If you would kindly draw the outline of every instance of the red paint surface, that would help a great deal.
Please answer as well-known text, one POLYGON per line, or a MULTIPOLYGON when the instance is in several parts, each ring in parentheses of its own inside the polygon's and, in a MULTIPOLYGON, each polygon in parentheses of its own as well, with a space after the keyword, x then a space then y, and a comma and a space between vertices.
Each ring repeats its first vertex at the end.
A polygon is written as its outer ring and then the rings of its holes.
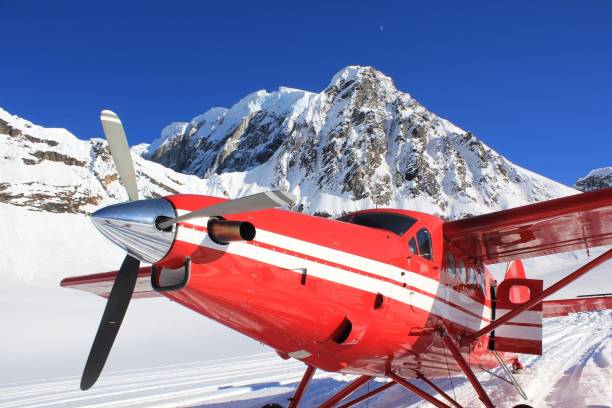
POLYGON ((546 255, 604 245, 612 244, 612 223, 603 221, 612 218, 612 188, 599 190, 570 196, 460 220, 445 223, 444 228, 445 238, 475 258, 486 263, 495 263, 546 255))
MULTIPOLYGON (((519 258, 519 260, 514 260, 509 263, 505 275, 504 280, 509 279, 517 278, 522 279, 526 278, 524 267, 522 262, 519 258)), ((510 302, 517 304, 523 303, 530 298, 530 293, 528 288, 524 286, 517 285, 517 286, 510 288, 510 302)))
MULTIPOLYGON (((108 298, 118 271, 109 272, 82 276, 65 278, 59 283, 63 287, 69 287, 88 291, 103 297, 108 298)), ((154 290, 151 285, 151 281, 150 277, 151 271, 151 267, 140 268, 134 291, 133 298, 141 298, 162 297, 162 295, 154 290)))
MULTIPOLYGON (((192 275, 186 288, 176 292, 168 292, 164 295, 235 330, 264 343, 284 354, 304 350, 312 355, 302 361, 324 370, 381 376, 391 370, 405 377, 415 377, 419 372, 430 376, 447 375, 449 369, 455 372, 459 370, 450 355, 444 355, 442 342, 435 330, 427 330, 443 320, 440 316, 393 299, 385 298, 379 310, 374 308, 375 294, 313 276, 307 276, 305 285, 301 285, 301 275, 266 263, 177 240, 169 255, 162 263, 171 263, 190 255, 192 261, 192 275), (345 318, 350 319, 354 329, 344 344, 336 344, 332 339, 334 332, 345 318)), ((411 211, 393 211, 411 216, 420 220, 402 237, 384 231, 317 217, 277 210, 268 210, 225 217, 229 219, 250 221, 257 228, 349 253, 405 269, 436 280, 446 280, 446 269, 443 265, 442 219, 411 211), (432 235, 434 259, 430 261, 409 253, 407 241, 422 227, 428 228, 432 235)), ((374 275, 366 271, 342 265, 308 253, 298 253, 260 242, 257 236, 251 245, 340 268, 357 274, 391 282, 401 291, 420 291, 417 287, 401 284, 392 279, 374 275)), ((474 304, 491 305, 485 293, 488 289, 475 282, 448 279, 439 289, 445 291, 450 288, 465 294, 473 299, 474 304)), ((177 208, 190 211, 220 200, 198 196, 176 196, 169 198, 177 208)), ((486 349, 486 339, 474 346, 469 358, 474 366, 492 367, 496 364, 486 349)), ((462 334, 468 329, 449 320, 446 324, 454 335, 462 334)), ((468 310, 459 303, 444 301, 442 295, 426 294, 462 310, 468 310)), ((182 223, 181 227, 204 231, 203 227, 182 223)), ((482 267, 479 273, 486 275, 485 284, 490 284, 491 276, 482 267)))
MULTIPOLYGON (((206 227, 182 222, 178 231, 199 234, 201 242, 188 242, 177 238, 166 258, 156 265, 172 268, 182 265, 186 257, 192 258, 191 276, 185 288, 162 295, 271 347, 282 356, 304 351, 310 355, 300 359, 315 368, 371 376, 388 376, 391 372, 403 378, 444 376, 461 371, 436 329, 442 325, 455 343, 477 331, 456 317, 461 315, 476 319, 486 325, 492 317, 484 311, 492 306, 491 295, 492 276, 477 259, 488 261, 551 250, 565 250, 566 246, 550 244, 568 237, 558 230, 561 221, 569 217, 587 227, 590 242, 606 241, 611 232, 594 225, 587 217, 607 215, 610 192, 591 196, 604 209, 595 210, 593 205, 579 206, 575 197, 556 200, 549 204, 542 203, 487 217, 476 217, 464 222, 447 223, 435 216, 406 210, 368 210, 372 212, 393 212, 417 218, 418 222, 402 237, 389 232, 333 220, 280 210, 267 210, 225 216, 230 220, 250 221, 258 230, 317 245, 323 250, 285 248, 283 240, 274 245, 257 236, 253 242, 211 248, 206 242, 206 227), (291 257, 299 268, 301 262, 332 268, 327 276, 305 275, 286 269, 266 259, 254 260, 252 254, 265 254, 291 257), (427 228, 432 236, 433 261, 408 252, 408 242, 420 228, 427 228), (384 295, 381 307, 375 308, 376 295, 370 288, 335 282, 333 277, 349 274, 355 282, 375 282, 383 284, 394 296, 384 295), (365 266, 326 256, 326 251, 341 251, 383 264, 383 272, 374 273, 365 266), (415 278, 402 278, 398 274, 400 270, 435 282, 436 293, 432 293, 415 278), (346 318, 352 323, 352 331, 341 345, 334 340, 346 318), (582 214, 571 217, 559 207, 570 204, 582 214), (527 214, 534 211, 543 221, 536 227, 524 227, 534 219, 527 214), (248 245, 250 255, 231 252, 237 245, 248 245), (452 266, 448 262, 448 253, 456 259, 452 266), (420 297, 421 303, 405 300, 420 297), (433 301, 436 307, 424 306, 433 301)), ((487 348, 488 340, 486 336, 459 350, 472 368, 492 368, 499 365, 487 348)), ((64 279, 62 286, 73 287, 108 296, 115 273, 64 279)), ((166 197, 178 209, 192 211, 223 201, 219 198, 193 195, 179 195, 166 197)), ((536 353, 540 345, 527 340, 497 337, 499 343, 536 353)), ((141 268, 136 296, 158 295, 150 289, 150 268, 141 268)), ((508 355, 503 358, 509 362, 514 356, 508 355)))
POLYGON ((590 297, 570 299, 546 301, 542 302, 544 317, 549 318, 547 317, 565 316, 571 313, 585 312, 612 309, 612 296, 599 296, 597 297, 590 297))

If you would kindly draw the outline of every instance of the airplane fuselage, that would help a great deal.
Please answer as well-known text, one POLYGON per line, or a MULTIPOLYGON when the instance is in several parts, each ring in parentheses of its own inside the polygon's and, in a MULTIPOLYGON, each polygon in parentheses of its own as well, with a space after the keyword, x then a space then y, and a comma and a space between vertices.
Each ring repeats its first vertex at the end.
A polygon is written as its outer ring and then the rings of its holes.
MULTIPOLYGON (((437 328, 444 327, 456 340, 487 325, 491 320, 491 274, 481 265, 473 265, 458 252, 444 246, 441 229, 443 221, 437 217, 413 211, 380 209, 357 212, 377 221, 376 214, 392 214, 406 219, 407 230, 403 233, 351 223, 350 215, 341 221, 280 210, 266 210, 225 217, 229 220, 249 221, 256 229, 255 239, 248 242, 232 242, 226 245, 213 242, 207 233, 207 219, 201 218, 178 224, 174 243, 168 255, 156 265, 157 270, 180 268, 189 257, 190 271, 185 287, 161 293, 173 300, 273 348, 284 358, 294 357, 323 370, 378 376, 383 376, 391 370, 401 376, 414 377, 419 373, 430 377, 447 375, 460 370, 443 346, 437 328), (449 251, 452 255, 453 265, 449 265, 449 251), (431 244, 427 251, 427 236, 431 244)), ((217 198, 191 195, 167 196, 179 215, 223 201, 217 198)), ((472 366, 490 368, 498 365, 487 350, 486 340, 482 339, 469 350, 468 361, 472 366)))

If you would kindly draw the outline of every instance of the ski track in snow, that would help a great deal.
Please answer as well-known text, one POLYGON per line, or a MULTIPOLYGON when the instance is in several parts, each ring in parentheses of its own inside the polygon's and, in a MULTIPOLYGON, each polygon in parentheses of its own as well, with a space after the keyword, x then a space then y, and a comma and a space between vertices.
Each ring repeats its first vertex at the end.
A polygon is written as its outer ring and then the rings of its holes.
MULTIPOLYGON (((0 407, 167 407, 236 408, 257 407, 272 402, 286 405, 303 373, 304 365, 296 360, 283 361, 274 352, 255 355, 195 363, 171 365, 145 369, 104 372, 95 387, 86 392, 79 391, 79 377, 65 377, 41 381, 6 384, 0 385, 0 407)), ((529 397, 528 403, 535 407, 611 407, 612 399, 609 382, 612 377, 612 311, 576 314, 545 320, 543 356, 526 356, 522 358, 527 368, 526 372, 517 377, 529 397)), ((318 406, 354 377, 336 373, 317 372, 300 407, 308 408, 318 406)), ((401 387, 396 386, 377 397, 357 407, 424 407, 429 406, 401 387)), ((522 401, 512 386, 485 373, 478 376, 497 407, 512 407, 522 401)), ((453 377, 454 391, 448 378, 435 381, 439 385, 466 407, 480 407, 480 403, 468 382, 460 377, 453 377)), ((369 385, 370 390, 382 383, 377 380, 369 385)), ((361 392, 369 391, 367 385, 361 392)), ((495 371, 501 376, 501 368, 495 371)))

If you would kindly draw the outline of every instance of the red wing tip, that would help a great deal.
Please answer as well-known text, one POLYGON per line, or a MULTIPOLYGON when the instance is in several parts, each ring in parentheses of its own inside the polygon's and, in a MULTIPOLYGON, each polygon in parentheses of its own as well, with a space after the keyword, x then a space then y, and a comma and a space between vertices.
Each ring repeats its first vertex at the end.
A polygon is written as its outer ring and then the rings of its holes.
MULTIPOLYGON (((60 282, 60 287, 68 287, 78 285, 82 285, 99 283, 104 282, 114 282, 117 272, 118 271, 107 272, 94 274, 76 276, 64 278, 60 282)), ((150 276, 151 270, 151 266, 141 267, 138 273, 138 277, 141 278, 150 276)))

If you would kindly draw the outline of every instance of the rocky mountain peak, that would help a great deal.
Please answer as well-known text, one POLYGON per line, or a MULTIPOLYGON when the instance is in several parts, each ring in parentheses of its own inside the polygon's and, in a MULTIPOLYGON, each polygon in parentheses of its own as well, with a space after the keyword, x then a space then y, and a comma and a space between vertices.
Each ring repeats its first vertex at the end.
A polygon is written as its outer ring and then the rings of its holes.
POLYGON ((393 90, 396 90, 394 85, 392 79, 373 67, 367 66, 347 66, 335 74, 332 78, 326 90, 332 87, 347 88, 351 86, 357 86, 364 83, 375 84, 382 87, 393 90))
POLYGON ((187 126, 178 129, 173 143, 163 148, 149 150, 148 158, 182 172, 205 178, 230 174, 258 174, 258 182, 277 188, 291 189, 303 197, 303 210, 312 211, 326 203, 330 213, 337 213, 338 201, 349 202, 347 210, 375 206, 404 206, 431 211, 432 206, 438 214, 453 217, 495 208, 504 208, 516 202, 530 202, 561 194, 571 194, 573 189, 553 187, 542 179, 532 183, 536 175, 514 165, 488 147, 474 135, 431 113, 407 93, 398 91, 390 78, 372 67, 350 66, 339 71, 322 92, 314 93, 286 88, 274 92, 258 91, 244 98, 227 111, 214 126, 200 128, 195 132, 187 126))
POLYGON ((599 168, 591 171, 585 176, 577 180, 574 187, 579 190, 584 192, 597 190, 605 188, 612 187, 612 166, 609 167, 599 168))
MULTIPOLYGON (((26 208, 30 210, 60 213, 76 213, 87 214, 102 206, 128 200, 127 195, 120 182, 105 140, 96 138, 86 141, 78 139, 65 129, 43 128, 0 109, 0 202, 26 208)), ((142 198, 163 196, 183 192, 213 193, 203 186, 198 178, 177 173, 160 165, 141 158, 138 153, 145 147, 139 144, 132 149, 139 189, 142 198)), ((214 195, 228 196, 226 192, 213 182, 214 195)))
MULTIPOLYGON (((161 136, 148 146, 140 145, 133 148, 139 187, 145 198, 177 193, 198 193, 218 196, 237 197, 270 189, 286 189, 299 197, 297 211, 332 215, 372 207, 408 208, 454 218, 501 209, 575 193, 572 189, 521 168, 494 151, 474 135, 433 114, 407 93, 397 90, 391 79, 373 68, 352 66, 337 72, 327 88, 318 93, 282 87, 272 92, 261 90, 248 95, 229 108, 213 108, 189 121, 174 122, 163 129, 161 136)), ((125 199, 104 141, 99 139, 82 141, 63 129, 46 129, 0 111, 0 172, 6 180, 0 183, 0 201, 33 209, 86 213, 100 206, 125 199)))

